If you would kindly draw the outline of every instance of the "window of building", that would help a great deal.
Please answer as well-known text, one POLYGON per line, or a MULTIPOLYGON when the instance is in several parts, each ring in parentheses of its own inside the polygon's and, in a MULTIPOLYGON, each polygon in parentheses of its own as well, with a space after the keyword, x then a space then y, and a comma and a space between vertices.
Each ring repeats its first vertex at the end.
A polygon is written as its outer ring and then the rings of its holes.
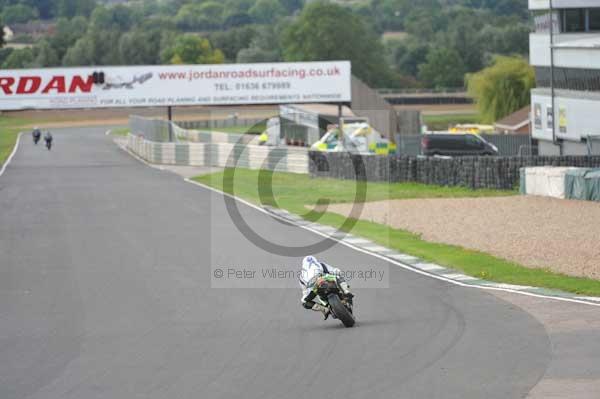
MULTIPOLYGON (((554 73, 554 85, 556 89, 560 89, 582 91, 587 91, 600 92, 600 70, 596 69, 590 69, 568 68, 556 67, 554 73)), ((549 67, 536 67, 536 86, 542 88, 547 88, 551 87, 551 71, 549 67)))
POLYGON ((588 10, 588 22, 589 30, 592 31, 600 31, 600 8, 593 8, 588 10))
POLYGON ((586 32, 586 9, 567 9, 563 11, 563 32, 586 32))

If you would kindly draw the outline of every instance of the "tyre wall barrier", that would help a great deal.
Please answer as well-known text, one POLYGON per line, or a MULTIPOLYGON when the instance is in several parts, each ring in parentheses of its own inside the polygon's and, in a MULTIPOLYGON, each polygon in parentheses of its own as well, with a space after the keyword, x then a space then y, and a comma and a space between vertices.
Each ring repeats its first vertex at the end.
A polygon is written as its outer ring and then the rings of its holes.
POLYGON ((308 154, 305 149, 272 147, 223 143, 158 143, 149 141, 140 136, 129 135, 127 145, 128 149, 149 163, 171 165, 194 166, 236 167, 254 169, 264 169, 306 174, 308 173, 308 154))
POLYGON ((474 189, 502 189, 511 190, 519 187, 521 168, 532 166, 550 166, 600 168, 600 156, 564 156, 560 157, 540 156, 516 157, 459 157, 451 158, 363 155, 343 153, 327 153, 310 151, 309 156, 309 173, 315 177, 328 177, 342 179, 355 179, 371 181, 392 182, 416 182, 448 186, 462 186, 474 189))

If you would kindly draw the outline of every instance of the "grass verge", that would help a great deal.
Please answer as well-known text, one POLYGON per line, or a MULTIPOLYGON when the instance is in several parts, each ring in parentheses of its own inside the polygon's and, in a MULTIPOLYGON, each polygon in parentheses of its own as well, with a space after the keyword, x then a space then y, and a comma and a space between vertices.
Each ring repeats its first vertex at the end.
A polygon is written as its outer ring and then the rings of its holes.
POLYGON ((255 125, 243 126, 221 127, 215 127, 208 129, 216 132, 230 133, 245 134, 262 134, 266 129, 266 122, 260 123, 255 125))
MULTIPOLYGON (((236 169, 233 179, 226 180, 227 183, 233 183, 234 191, 230 193, 254 203, 279 207, 302 216, 306 219, 339 228, 346 221, 343 216, 328 212, 313 211, 307 212, 307 206, 312 207, 319 203, 319 199, 327 199, 332 203, 352 202, 357 188, 362 184, 366 191, 366 201, 392 199, 467 197, 514 195, 515 192, 488 190, 475 191, 458 187, 442 187, 411 183, 386 184, 382 183, 361 183, 357 186, 357 182, 328 179, 318 179, 296 174, 263 172, 265 179, 262 184, 257 184, 259 172, 254 170, 236 169), (273 198, 260 200, 259 188, 266 187, 272 178, 273 198)), ((421 239, 419 235, 380 224, 359 220, 351 230, 352 234, 364 237, 387 247, 454 269, 459 270, 469 275, 491 281, 510 284, 524 285, 556 289, 583 295, 600 296, 600 281, 563 275, 549 270, 533 269, 484 253, 450 245, 429 242, 421 239)), ((224 191, 224 171, 194 178, 196 181, 224 191)))
POLYGON ((124 137, 128 135, 130 131, 129 127, 122 127, 120 128, 112 129, 110 134, 114 136, 120 136, 124 137))
POLYGON ((2 166, 11 153, 16 142, 18 134, 29 121, 24 119, 6 116, 0 116, 0 166, 2 166))

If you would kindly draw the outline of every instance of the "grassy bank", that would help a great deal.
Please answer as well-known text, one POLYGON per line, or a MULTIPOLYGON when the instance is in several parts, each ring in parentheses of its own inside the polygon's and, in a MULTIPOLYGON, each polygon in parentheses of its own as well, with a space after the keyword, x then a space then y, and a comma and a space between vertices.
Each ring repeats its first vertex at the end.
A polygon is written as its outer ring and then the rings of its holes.
POLYGON ((16 142, 18 134, 29 121, 19 118, 4 116, 0 116, 0 166, 4 164, 4 163, 11 153, 16 142))
MULTIPOLYGON (((458 187, 439 187, 412 183, 404 184, 364 183, 358 185, 354 182, 328 179, 312 179, 304 175, 263 172, 262 183, 257 185, 259 172, 236 168, 233 179, 229 175, 224 181, 225 171, 195 178, 195 180, 221 190, 229 192, 254 203, 279 207, 300 215, 309 220, 339 228, 343 225, 346 219, 342 216, 334 213, 306 210, 324 201, 332 203, 353 202, 357 189, 366 189, 366 201, 393 199, 468 197, 511 195, 515 192, 487 190, 475 191, 458 187), (269 186, 268 180, 272 179, 273 198, 261 198, 260 192, 269 186)), ((600 281, 584 278, 571 277, 545 270, 528 268, 487 254, 450 245, 433 243, 422 240, 419 235, 387 226, 366 221, 357 221, 351 229, 352 234, 364 237, 387 247, 439 264, 455 269, 476 277, 503 283, 535 286, 562 290, 579 294, 600 296, 600 281)))

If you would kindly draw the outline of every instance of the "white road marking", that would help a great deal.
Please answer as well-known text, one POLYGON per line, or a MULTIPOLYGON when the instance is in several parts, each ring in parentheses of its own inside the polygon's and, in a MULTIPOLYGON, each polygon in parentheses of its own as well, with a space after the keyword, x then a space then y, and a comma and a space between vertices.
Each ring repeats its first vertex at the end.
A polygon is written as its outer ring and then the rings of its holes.
MULTIPOLYGON (((501 288, 516 290, 522 290, 535 288, 536 287, 526 286, 514 285, 510 284, 500 283, 495 283, 491 282, 488 284, 484 284, 491 286, 501 288)), ((600 300, 600 298, 597 299, 600 300)))
POLYGON ((378 245, 371 245, 367 246, 362 246, 363 249, 374 252, 388 252, 392 251, 391 249, 378 245))
POLYGON ((600 302, 600 297, 577 297, 578 299, 587 300, 591 301, 600 302))
POLYGON ((402 254, 394 254, 392 255, 387 255, 390 257, 400 261, 407 262, 414 262, 418 261, 418 258, 415 257, 410 255, 402 254))
POLYGON ((356 237, 347 237, 343 239, 343 241, 348 243, 358 245, 371 244, 371 241, 362 238, 356 237))
POLYGON ((462 274, 458 273, 452 273, 448 274, 444 274, 443 273, 444 277, 450 278, 454 280, 463 281, 469 281, 478 280, 478 278, 462 274))
POLYGON ((413 266, 415 267, 422 270, 428 271, 441 270, 445 270, 445 268, 436 264, 428 263, 418 263, 413 266))
MULTIPOLYGON (((552 296, 521 291, 514 289, 498 287, 491 285, 474 285, 446 278, 441 275, 430 273, 424 270, 420 270, 412 266, 399 261, 391 260, 389 257, 366 251, 361 248, 340 239, 336 239, 318 231, 310 228, 305 225, 296 225, 300 228, 306 230, 323 237, 331 239, 341 244, 357 251, 389 262, 403 269, 428 277, 466 288, 483 290, 509 292, 520 295, 564 302, 575 303, 591 306, 600 307, 600 302, 595 303, 596 299, 590 301, 573 298, 568 298, 552 296)), ((271 215, 284 221, 288 221, 287 219, 273 214, 262 208, 247 201, 217 189, 192 180, 184 177, 184 181, 202 188, 233 199, 262 213, 267 215, 271 215)), ((149 166, 154 167, 154 166, 131 152, 127 149, 119 146, 122 149, 133 156, 141 162, 149 166)))

